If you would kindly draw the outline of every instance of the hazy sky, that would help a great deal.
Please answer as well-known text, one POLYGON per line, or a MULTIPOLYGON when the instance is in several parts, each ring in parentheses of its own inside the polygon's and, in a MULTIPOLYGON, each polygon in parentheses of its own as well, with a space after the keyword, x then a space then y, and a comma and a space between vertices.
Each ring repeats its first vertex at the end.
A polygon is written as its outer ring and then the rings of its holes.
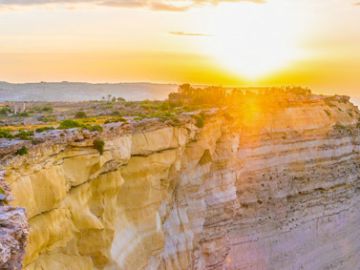
POLYGON ((141 81, 166 82, 185 82, 224 85, 285 85, 292 84, 309 86, 320 92, 348 94, 360 97, 360 2, 347 0, 163 0, 0 0, 0 80, 15 82, 36 81, 59 81, 63 80, 100 82, 141 81))

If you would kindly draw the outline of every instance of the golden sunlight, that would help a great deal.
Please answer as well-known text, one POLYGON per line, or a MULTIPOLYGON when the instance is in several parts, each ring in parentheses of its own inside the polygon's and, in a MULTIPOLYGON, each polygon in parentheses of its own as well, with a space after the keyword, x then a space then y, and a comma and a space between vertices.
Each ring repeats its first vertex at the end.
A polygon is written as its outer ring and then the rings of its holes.
POLYGON ((302 32, 305 26, 304 18, 302 15, 301 22, 297 19, 296 12, 284 6, 270 3, 266 5, 251 5, 243 6, 239 9, 229 6, 225 6, 218 9, 216 20, 216 29, 214 35, 209 38, 209 43, 206 45, 209 52, 217 61, 221 65, 230 72, 233 72, 250 80, 255 80, 260 77, 268 75, 286 67, 290 65, 293 61, 304 58, 305 54, 301 48, 301 44, 302 32))

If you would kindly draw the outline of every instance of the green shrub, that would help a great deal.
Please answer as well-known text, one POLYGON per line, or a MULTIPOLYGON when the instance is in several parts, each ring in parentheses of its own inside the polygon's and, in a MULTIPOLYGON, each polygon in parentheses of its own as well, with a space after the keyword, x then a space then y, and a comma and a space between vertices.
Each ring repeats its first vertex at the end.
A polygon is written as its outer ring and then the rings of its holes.
POLYGON ((140 105, 141 108, 149 110, 157 108, 156 107, 156 105, 152 103, 151 103, 148 101, 143 101, 140 105))
POLYGON ((28 149, 24 146, 22 147, 21 148, 17 150, 15 154, 18 155, 22 156, 28 154, 28 149))
POLYGON ((75 118, 86 118, 87 116, 87 115, 84 111, 80 111, 75 114, 75 118))
POLYGON ((87 125, 83 126, 83 128, 93 132, 98 131, 98 132, 102 132, 103 130, 103 128, 99 125, 87 125))
POLYGON ((196 115, 193 116, 196 122, 195 121, 195 126, 199 128, 203 128, 205 124, 205 118, 204 114, 200 113, 202 114, 196 115))
POLYGON ((14 137, 9 130, 4 129, 0 129, 0 138, 3 138, 10 139, 14 137))
POLYGON ((22 140, 31 140, 33 135, 34 135, 34 132, 32 131, 20 130, 16 135, 15 133, 15 137, 18 138, 22 140))
POLYGON ((44 122, 46 123, 47 122, 55 122, 57 120, 55 116, 51 115, 47 115, 49 116, 40 116, 36 119, 39 121, 44 122))
POLYGON ((93 146, 100 154, 101 156, 104 152, 104 149, 105 143, 102 139, 95 139, 93 142, 93 146))
POLYGON ((45 112, 53 112, 53 109, 51 105, 45 105, 44 107, 43 105, 42 111, 45 112))
POLYGON ((0 110, 0 115, 6 115, 12 112, 10 107, 8 106, 4 106, 6 107, 1 107, 0 110))
POLYGON ((51 130, 54 130, 55 128, 50 126, 46 126, 46 127, 37 128, 36 131, 38 133, 40 133, 51 130))
POLYGON ((80 122, 85 123, 92 123, 97 121, 93 118, 87 118, 85 119, 84 119, 80 122))
POLYGON ((99 125, 95 125, 83 124, 77 121, 68 119, 61 122, 58 128, 61 129, 62 129, 81 128, 86 129, 90 131, 95 131, 102 132, 103 130, 103 128, 99 125))
POLYGON ((204 126, 204 119, 199 117, 195 119, 197 120, 196 121, 195 125, 199 128, 203 128, 204 126))
POLYGON ((171 109, 172 109, 170 104, 168 102, 164 102, 160 104, 159 109, 163 111, 165 111, 171 109))
POLYGON ((22 117, 27 117, 31 115, 27 112, 20 112, 22 113, 18 113, 17 116, 22 117))
POLYGON ((74 120, 66 119, 68 120, 64 120, 60 123, 59 128, 60 129, 65 129, 78 128, 83 126, 78 122, 74 120))

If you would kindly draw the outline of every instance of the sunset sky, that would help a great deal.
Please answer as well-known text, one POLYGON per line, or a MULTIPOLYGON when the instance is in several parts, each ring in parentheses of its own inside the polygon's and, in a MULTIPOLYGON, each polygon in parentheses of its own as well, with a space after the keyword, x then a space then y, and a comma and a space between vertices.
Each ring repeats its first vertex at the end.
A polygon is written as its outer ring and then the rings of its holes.
POLYGON ((360 2, 349 0, 70 0, 0 0, 0 80, 14 82, 45 81, 135 82, 139 81, 231 85, 302 85, 314 88, 317 92, 347 94, 360 98, 360 2))

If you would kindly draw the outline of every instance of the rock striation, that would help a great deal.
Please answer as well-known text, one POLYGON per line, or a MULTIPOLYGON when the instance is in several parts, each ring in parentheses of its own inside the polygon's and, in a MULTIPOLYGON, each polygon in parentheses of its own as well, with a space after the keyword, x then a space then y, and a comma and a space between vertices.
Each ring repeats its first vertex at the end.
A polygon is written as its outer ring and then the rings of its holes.
POLYGON ((246 105, 246 109, 223 109, 207 114, 204 127, 197 127, 193 121, 184 121, 175 126, 152 122, 136 126, 123 125, 107 127, 101 137, 105 142, 105 152, 101 155, 92 146, 92 138, 86 136, 67 141, 54 139, 33 147, 28 155, 9 158, 2 161, 3 181, 9 186, 13 199, 8 206, 1 207, 0 218, 0 265, 5 269, 19 269, 27 226, 19 207, 26 209, 29 232, 23 264, 26 270, 54 269, 58 270, 115 269, 209 269, 245 270, 256 269, 293 270, 308 269, 360 269, 360 141, 359 110, 343 97, 320 97, 312 96, 302 100, 289 102, 280 106, 261 106, 251 99, 246 105))

